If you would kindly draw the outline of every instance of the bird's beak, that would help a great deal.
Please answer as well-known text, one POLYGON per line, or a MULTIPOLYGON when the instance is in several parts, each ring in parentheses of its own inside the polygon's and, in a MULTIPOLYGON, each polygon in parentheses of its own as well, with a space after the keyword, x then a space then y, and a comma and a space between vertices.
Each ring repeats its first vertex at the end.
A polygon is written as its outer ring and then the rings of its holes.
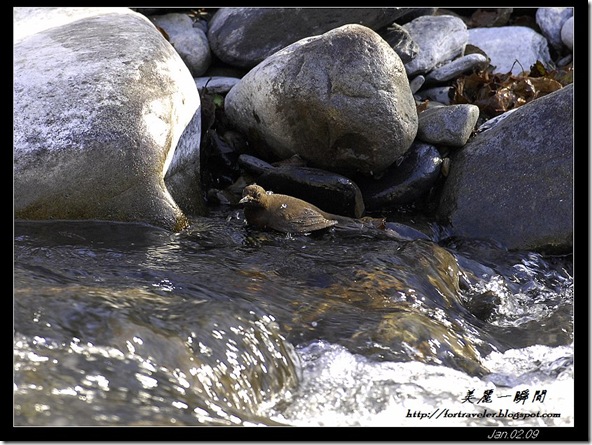
POLYGON ((243 197, 243 198, 239 200, 239 204, 243 204, 248 202, 249 200, 250 202, 250 197, 248 196, 247 196, 243 197))

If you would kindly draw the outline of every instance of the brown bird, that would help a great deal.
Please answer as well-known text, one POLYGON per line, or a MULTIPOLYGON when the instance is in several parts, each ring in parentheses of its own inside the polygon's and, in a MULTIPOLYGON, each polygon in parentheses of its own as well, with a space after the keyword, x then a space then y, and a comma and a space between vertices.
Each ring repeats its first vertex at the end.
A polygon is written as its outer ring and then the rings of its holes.
POLYGON ((341 233, 348 234, 366 234, 372 236, 380 236, 402 240, 431 239, 421 232, 406 225, 392 222, 387 222, 382 218, 365 217, 360 219, 356 219, 326 212, 303 200, 291 196, 269 192, 255 184, 243 188, 243 196, 239 203, 244 204, 244 212, 248 225, 260 229, 270 229, 287 233, 305 233, 333 227, 341 233))
POLYGON ((248 224, 253 227, 261 229, 271 229, 287 233, 305 233, 324 229, 336 225, 342 217, 328 213, 305 201, 291 196, 268 192, 260 186, 253 184, 244 188, 242 199, 238 202, 244 205, 244 213, 248 224))

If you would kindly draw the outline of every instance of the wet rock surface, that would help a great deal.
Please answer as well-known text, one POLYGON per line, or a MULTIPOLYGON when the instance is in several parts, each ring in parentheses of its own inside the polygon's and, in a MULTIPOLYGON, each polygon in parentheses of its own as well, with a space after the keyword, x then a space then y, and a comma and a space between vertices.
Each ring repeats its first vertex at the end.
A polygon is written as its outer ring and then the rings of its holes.
POLYGON ((439 151, 432 145, 419 142, 415 142, 398 163, 384 173, 381 178, 375 180, 369 179, 362 179, 358 181, 362 192, 367 210, 375 210, 408 204, 418 199, 429 191, 439 177, 442 160, 439 151))

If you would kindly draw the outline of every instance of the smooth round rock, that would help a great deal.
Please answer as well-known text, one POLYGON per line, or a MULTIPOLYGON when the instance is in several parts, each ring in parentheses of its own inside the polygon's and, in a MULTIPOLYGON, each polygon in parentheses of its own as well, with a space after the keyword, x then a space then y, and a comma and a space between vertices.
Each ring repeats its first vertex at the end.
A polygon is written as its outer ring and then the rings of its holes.
POLYGON ((475 127, 480 111, 476 105, 468 104, 458 104, 441 107, 428 108, 428 109, 419 114, 419 124, 417 138, 422 141, 433 144, 445 145, 459 147, 465 145, 475 127))
POLYGON ((347 175, 359 173, 368 175, 384 170, 409 148, 417 133, 417 113, 415 103, 403 65, 398 55, 377 33, 362 25, 346 25, 321 35, 301 40, 272 55, 248 73, 227 95, 225 101, 225 112, 231 123, 248 137, 257 155, 268 161, 286 159, 297 153, 312 166, 347 175))
POLYGON ((171 169, 180 172, 190 159, 197 161, 190 173, 197 182, 194 199, 200 201, 199 176, 199 129, 200 99, 191 74, 179 56, 147 18, 126 8, 89 8, 23 8, 15 8, 15 15, 24 19, 14 22, 19 37, 14 44, 14 110, 13 137, 14 207, 15 217, 21 219, 90 219, 144 222, 177 231, 187 225, 187 219, 165 185, 164 176, 171 169), (41 23, 36 31, 34 23, 41 23))
POLYGON ((459 18, 448 15, 436 16, 427 15, 416 18, 403 26, 408 32, 413 40, 419 47, 419 52, 410 62, 405 63, 405 68, 409 77, 429 72, 434 68, 461 55, 468 40, 467 28, 464 22, 459 18))

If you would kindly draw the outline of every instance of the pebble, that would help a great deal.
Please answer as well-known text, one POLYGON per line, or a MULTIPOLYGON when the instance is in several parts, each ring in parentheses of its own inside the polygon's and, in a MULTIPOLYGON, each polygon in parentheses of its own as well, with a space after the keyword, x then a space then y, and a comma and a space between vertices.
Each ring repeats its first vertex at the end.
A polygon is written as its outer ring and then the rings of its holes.
POLYGON ((442 107, 430 108, 419 114, 419 124, 417 138, 425 142, 434 144, 461 147, 466 144, 472 132, 479 117, 480 111, 476 105, 468 104, 458 104, 442 107))
POLYGON ((331 213, 355 218, 359 218, 364 214, 365 208, 363 197, 358 185, 347 177, 320 169, 308 167, 290 166, 283 166, 266 170, 256 180, 257 184, 268 190, 278 193, 297 197, 313 204, 325 211, 331 213))
POLYGON ((451 105, 450 93, 453 87, 449 86, 442 86, 440 87, 435 87, 419 91, 416 95, 419 99, 423 100, 427 100, 437 102, 444 105, 451 105))
POLYGON ((381 208, 387 208, 406 204, 414 201, 423 195, 433 186, 439 175, 442 160, 438 150, 432 145, 420 142, 415 142, 401 160, 386 171, 379 180, 366 179, 357 181, 364 197, 364 201, 368 210, 377 210, 381 208))

